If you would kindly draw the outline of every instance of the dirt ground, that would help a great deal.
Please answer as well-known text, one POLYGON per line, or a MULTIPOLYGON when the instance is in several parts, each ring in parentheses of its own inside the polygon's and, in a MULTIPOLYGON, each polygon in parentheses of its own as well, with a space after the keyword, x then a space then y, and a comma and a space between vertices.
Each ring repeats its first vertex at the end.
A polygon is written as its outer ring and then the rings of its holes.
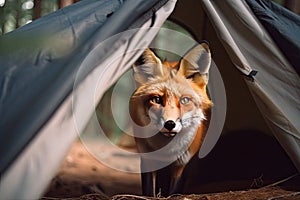
MULTIPOLYGON (((209 189, 211 190, 199 190, 203 194, 195 194, 196 188, 191 195, 175 195, 165 198, 161 197, 153 198, 141 196, 141 190, 140 175, 137 173, 130 173, 119 171, 134 171, 138 170, 138 159, 134 157, 123 157, 122 154, 109 150, 109 147, 101 147, 108 150, 104 159, 108 159, 112 161, 114 166, 117 166, 118 170, 113 169, 100 162, 88 152, 81 142, 77 141, 72 147, 64 161, 56 176, 52 181, 47 191, 41 199, 46 200, 64 199, 87 200, 110 199, 174 199, 193 200, 197 199, 202 200, 230 200, 235 199, 244 200, 248 199, 291 200, 300 199, 300 176, 296 173, 279 180, 269 182, 265 180, 264 184, 260 184, 263 180, 262 176, 252 180, 252 184, 242 189, 236 190, 232 186, 233 190, 224 189, 224 191, 209 189), (205 191, 214 191, 207 193, 205 191), (118 160, 116 163, 114 160, 118 160)), ((207 184, 212 188, 219 184, 207 184)), ((231 185, 228 181, 225 185, 231 185)), ((239 182, 234 183, 239 185, 239 182)))

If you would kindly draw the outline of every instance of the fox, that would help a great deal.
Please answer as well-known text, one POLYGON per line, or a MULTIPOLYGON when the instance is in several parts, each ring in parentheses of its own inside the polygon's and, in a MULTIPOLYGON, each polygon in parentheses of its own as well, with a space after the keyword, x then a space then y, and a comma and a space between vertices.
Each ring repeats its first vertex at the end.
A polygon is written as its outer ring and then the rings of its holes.
POLYGON ((129 113, 135 125, 133 129, 137 149, 141 156, 140 163, 141 174, 142 194, 146 196, 166 196, 177 193, 183 193, 184 180, 181 177, 185 167, 196 154, 199 150, 202 144, 208 128, 211 108, 213 104, 207 92, 208 74, 211 63, 211 54, 210 49, 207 43, 203 42, 193 47, 178 61, 173 62, 163 61, 149 48, 146 49, 133 65, 133 75, 135 83, 137 87, 130 98, 129 105, 129 113))

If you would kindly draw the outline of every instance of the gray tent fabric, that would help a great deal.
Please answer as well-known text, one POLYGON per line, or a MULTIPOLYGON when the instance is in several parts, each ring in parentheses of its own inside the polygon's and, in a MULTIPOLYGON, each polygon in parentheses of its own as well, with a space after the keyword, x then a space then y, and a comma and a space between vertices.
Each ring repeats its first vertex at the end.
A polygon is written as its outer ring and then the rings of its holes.
MULTIPOLYGON (((84 1, 56 12, 45 17, 2 37, 0 41, 1 50, 0 55, 1 65, 1 84, 0 111, 6 116, 0 122, 0 129, 2 133, 0 136, 0 150, 1 154, 0 159, 1 166, 0 170, 2 173, 10 162, 34 136, 43 125, 51 116, 56 109, 65 98, 71 91, 74 82, 75 74, 82 61, 86 55, 95 45, 113 35, 130 28, 135 28, 140 26, 152 16, 147 12, 149 8, 158 7, 164 3, 163 1, 152 1, 147 3, 138 1, 124 1, 124 5, 121 4, 122 1, 84 1)), ((86 74, 94 68, 101 60, 100 58, 93 66, 88 66, 86 70, 86 74)), ((109 54, 111 49, 103 49, 103 59, 106 58, 104 54, 109 54)), ((82 74, 84 79, 85 74, 82 74)))
POLYGON ((0 75, 0 110, 5 117, 0 122, 0 148, 1 178, 0 193, 2 199, 35 199, 40 196, 51 179, 70 146, 82 130, 92 114, 93 110, 86 110, 86 102, 79 100, 84 97, 88 87, 92 87, 95 82, 90 82, 93 78, 97 80, 100 72, 106 74, 110 78, 106 85, 102 85, 101 92, 97 94, 99 99, 105 90, 109 88, 117 78, 129 68, 142 51, 128 56, 121 56, 121 65, 111 65, 108 69, 105 65, 132 48, 145 49, 157 33, 158 29, 173 9, 176 1, 141 1, 129 0, 125 1, 113 0, 86 0, 60 10, 35 21, 0 38, 0 58, 1 62, 0 75), (73 112, 81 111, 80 125, 74 124, 73 112), (38 177, 40 181, 33 181, 38 177), (92 52, 97 55, 90 56, 92 52))
POLYGON ((219 39, 225 48, 233 63, 245 76, 245 80, 251 93, 255 100, 257 105, 275 137, 276 137, 300 172, 300 128, 299 124, 300 108, 300 82, 299 77, 295 70, 290 64, 249 7, 246 2, 242 1, 228 0, 221 1, 211 0, 203 0, 202 2, 206 12, 215 29, 219 39), (252 71, 257 71, 257 74, 251 74, 252 71))
POLYGON ((300 76, 300 36, 300 16, 274 3, 270 1, 262 0, 256 1, 258 0, 246 0, 249 6, 255 15, 266 29, 274 41, 291 64, 295 69, 300 76))

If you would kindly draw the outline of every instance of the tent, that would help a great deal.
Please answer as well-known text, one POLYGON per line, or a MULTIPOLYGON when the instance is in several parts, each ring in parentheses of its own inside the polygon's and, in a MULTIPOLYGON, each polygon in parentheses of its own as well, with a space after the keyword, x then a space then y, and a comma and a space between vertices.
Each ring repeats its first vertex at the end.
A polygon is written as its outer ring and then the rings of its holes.
MULTIPOLYGON (((299 125, 298 121, 299 117, 299 50, 300 52, 299 40, 292 36, 299 35, 299 16, 284 9, 269 1, 261 0, 262 1, 247 0, 245 3, 229 1, 225 3, 214 1, 203 1, 203 5, 208 17, 213 25, 220 41, 230 58, 234 66, 243 74, 246 85, 270 131, 284 148, 299 170, 299 125), (290 97, 288 101, 286 97, 290 97)), ((245 110, 245 105, 239 104, 243 107, 237 109, 245 110)), ((252 122, 253 127, 260 122, 252 122)), ((219 53, 215 52, 216 56, 219 53)))
POLYGON ((80 2, 71 6, 48 15, 2 37, 0 42, 1 50, 0 58, 1 62, 1 112, 5 118, 0 122, 1 136, 1 162, 1 184, 0 191, 2 199, 35 199, 40 196, 51 180, 70 146, 78 136, 78 132, 82 131, 92 112, 87 110, 87 106, 81 97, 85 97, 94 82, 103 71, 107 83, 96 93, 99 99, 103 92, 138 58, 138 54, 129 55, 121 59, 122 65, 111 66, 109 71, 98 66, 114 59, 113 57, 133 47, 145 49, 156 33, 148 29, 152 27, 159 27, 174 7, 175 2, 159 1, 150 1, 144 2, 131 0, 127 1, 95 0, 89 0, 80 2), (74 124, 73 111, 80 112, 80 124, 74 124), (100 45, 110 36, 115 36, 103 46, 100 45), (33 181, 38 177, 40 181, 33 181), (94 56, 90 54, 101 55, 94 56))
MULTIPOLYGON (((127 70, 154 38, 163 22, 170 14, 170 19, 185 25, 193 34, 198 41, 204 39, 210 42, 214 61, 224 81, 227 100, 226 121, 213 121, 222 128, 222 133, 251 128, 274 135, 287 153, 299 172, 300 168, 300 129, 298 121, 300 114, 300 90, 299 71, 299 34, 300 20, 298 16, 266 0, 252 0, 242 1, 226 0, 222 1, 204 0, 195 2, 190 0, 177 2, 173 0, 149 1, 86 0, 60 10, 35 21, 0 38, 0 78, 1 82, 0 109, 3 116, 0 122, 0 161, 1 178, 0 193, 2 199, 36 199, 42 194, 71 145, 87 124, 93 114, 94 108, 85 96, 93 96, 93 104, 97 104, 106 90, 127 70), (101 74, 101 86, 93 90, 96 82, 101 74), (189 15, 184 10, 194 13, 189 15), (38 177, 40 181, 34 181, 38 177)), ((204 158, 218 138, 207 137, 199 155, 204 158)), ((213 94, 214 87, 210 86, 217 114, 224 102, 219 101, 217 94, 213 94)))

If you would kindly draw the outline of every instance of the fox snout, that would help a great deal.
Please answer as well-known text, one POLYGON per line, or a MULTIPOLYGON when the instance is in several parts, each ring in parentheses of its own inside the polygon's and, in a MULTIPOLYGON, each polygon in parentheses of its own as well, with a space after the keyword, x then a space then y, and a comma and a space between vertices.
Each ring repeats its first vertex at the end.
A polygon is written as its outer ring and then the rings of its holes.
POLYGON ((169 120, 165 122, 164 127, 165 128, 170 131, 172 131, 173 128, 175 128, 176 124, 173 120, 169 120))
POLYGON ((172 120, 168 120, 164 122, 162 130, 160 132, 167 137, 173 137, 178 133, 181 131, 182 127, 181 121, 179 120, 176 121, 176 122, 172 120))

